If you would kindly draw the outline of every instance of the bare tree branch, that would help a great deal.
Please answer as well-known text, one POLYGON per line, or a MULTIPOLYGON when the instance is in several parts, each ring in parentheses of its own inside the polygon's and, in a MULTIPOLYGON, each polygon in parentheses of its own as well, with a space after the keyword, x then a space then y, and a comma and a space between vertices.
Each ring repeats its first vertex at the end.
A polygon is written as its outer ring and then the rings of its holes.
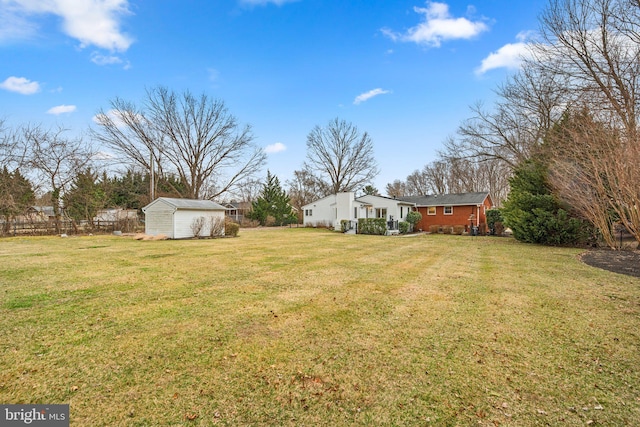
POLYGON ((326 183, 327 194, 356 190, 371 182, 379 173, 378 167, 373 154, 373 143, 367 132, 360 133, 355 125, 336 118, 328 123, 327 127, 316 126, 309 134, 307 138, 307 155, 304 167, 308 172, 326 183))
POLYGON ((161 173, 176 172, 186 190, 183 197, 196 198, 215 198, 238 189, 244 180, 250 180, 263 165, 266 159, 265 153, 253 143, 254 138, 249 126, 240 127, 235 117, 229 113, 223 101, 210 99, 206 94, 196 97, 187 91, 178 94, 163 87, 158 87, 148 91, 144 108, 139 108, 131 103, 117 99, 112 102, 112 113, 99 113, 98 120, 101 130, 95 133, 99 140, 147 170, 151 170, 151 160, 155 161, 161 173))

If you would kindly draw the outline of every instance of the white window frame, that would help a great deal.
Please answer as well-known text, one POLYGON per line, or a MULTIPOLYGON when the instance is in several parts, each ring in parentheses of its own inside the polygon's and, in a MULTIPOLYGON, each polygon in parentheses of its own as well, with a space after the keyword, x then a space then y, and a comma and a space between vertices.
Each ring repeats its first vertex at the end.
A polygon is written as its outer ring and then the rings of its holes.
POLYGON ((427 207, 427 215, 429 215, 433 216, 437 214, 437 210, 435 206, 431 206, 427 207))
POLYGON ((444 206, 443 209, 443 214, 446 215, 453 215, 453 206, 444 206), (446 211, 449 210, 449 212, 446 211))

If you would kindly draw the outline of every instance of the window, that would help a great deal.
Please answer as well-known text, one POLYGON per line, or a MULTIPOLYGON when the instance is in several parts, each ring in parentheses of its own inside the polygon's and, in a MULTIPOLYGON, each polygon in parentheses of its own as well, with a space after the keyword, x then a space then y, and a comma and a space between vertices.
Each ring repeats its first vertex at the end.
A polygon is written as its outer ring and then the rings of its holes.
POLYGON ((358 208, 356 207, 354 207, 354 219, 357 219, 358 217, 358 208))
POLYGON ((311 209, 307 209, 306 211, 305 209, 305 216, 309 216, 308 217, 312 216, 312 211, 311 209))
POLYGON ((453 213, 453 207, 451 206, 445 206, 444 209, 444 214, 447 215, 452 215, 453 213))
POLYGON ((436 207, 434 206, 430 206, 432 207, 427 207, 427 215, 436 215, 436 207))
POLYGON ((376 218, 386 218, 387 214, 387 209, 385 208, 375 208, 376 218))
POLYGON ((401 205, 400 212, 400 218, 404 218, 404 209, 401 205))

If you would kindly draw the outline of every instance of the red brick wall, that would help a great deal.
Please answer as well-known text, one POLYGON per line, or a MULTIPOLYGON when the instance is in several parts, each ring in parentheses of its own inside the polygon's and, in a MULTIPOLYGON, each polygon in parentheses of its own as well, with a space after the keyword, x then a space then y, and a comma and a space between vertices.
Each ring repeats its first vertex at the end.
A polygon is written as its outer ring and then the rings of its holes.
MULTIPOLYGON (((470 222, 469 218, 471 214, 478 215, 478 209, 476 205, 470 205, 466 206, 453 206, 453 213, 450 215, 444 215, 444 206, 436 206, 436 215, 427 215, 427 207, 418 207, 418 211, 422 214, 422 219, 417 225, 418 228, 428 232, 431 225, 446 226, 451 226, 460 225, 464 226, 468 229, 470 222)), ((491 204, 488 198, 484 201, 484 206, 479 207, 479 220, 474 218, 474 225, 478 224, 486 224, 486 218, 485 209, 491 209, 491 204)))

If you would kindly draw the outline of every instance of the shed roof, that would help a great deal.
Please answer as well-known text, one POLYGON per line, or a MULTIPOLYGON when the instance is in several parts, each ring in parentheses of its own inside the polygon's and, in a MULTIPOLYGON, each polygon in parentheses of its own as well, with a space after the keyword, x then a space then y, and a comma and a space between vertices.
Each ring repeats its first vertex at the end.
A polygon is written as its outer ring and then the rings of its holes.
POLYGON ((467 193, 447 194, 435 195, 413 196, 399 197, 399 199, 415 203, 418 206, 449 206, 472 205, 482 205, 486 198, 490 196, 488 192, 475 192, 473 193, 467 193))
POLYGON ((225 210, 225 207, 217 203, 210 200, 189 199, 175 198, 160 197, 153 201, 143 208, 143 211, 147 209, 152 205, 158 202, 164 202, 172 206, 177 210, 181 209, 190 210, 225 210))

